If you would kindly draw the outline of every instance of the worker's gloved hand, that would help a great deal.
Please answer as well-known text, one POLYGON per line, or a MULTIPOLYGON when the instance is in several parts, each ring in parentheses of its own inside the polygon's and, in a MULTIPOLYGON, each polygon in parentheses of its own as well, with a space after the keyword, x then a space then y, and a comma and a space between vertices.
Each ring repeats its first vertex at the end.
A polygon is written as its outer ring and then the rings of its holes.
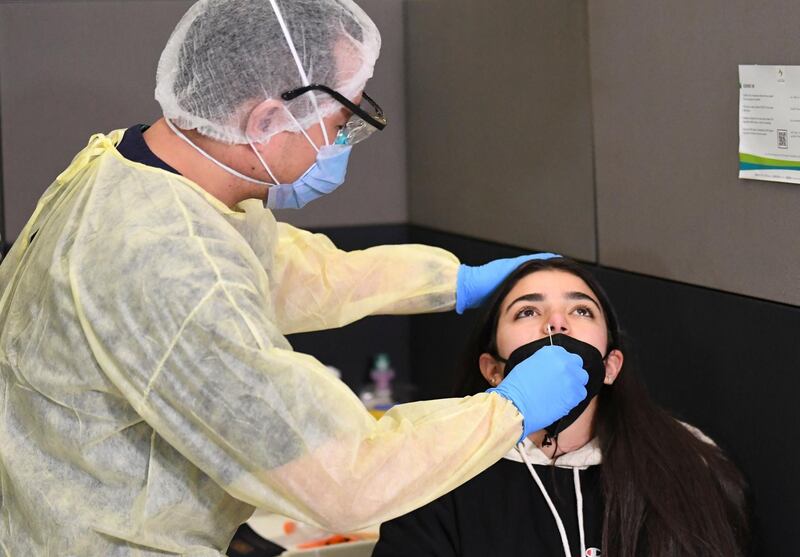
POLYGON ((559 346, 547 346, 538 350, 531 356, 514 367, 498 386, 490 389, 486 392, 494 392, 510 400, 517 408, 523 416, 523 434, 520 441, 528 435, 545 427, 566 415, 587 396, 586 386, 589 376, 583 368, 583 362, 580 356, 569 352, 559 346))
POLYGON ((457 278, 456 307, 457 313, 462 314, 465 310, 480 306, 504 279, 523 263, 536 259, 550 259, 562 256, 551 253, 541 253, 521 256, 513 258, 495 260, 484 265, 475 267, 462 264, 459 269, 457 278))

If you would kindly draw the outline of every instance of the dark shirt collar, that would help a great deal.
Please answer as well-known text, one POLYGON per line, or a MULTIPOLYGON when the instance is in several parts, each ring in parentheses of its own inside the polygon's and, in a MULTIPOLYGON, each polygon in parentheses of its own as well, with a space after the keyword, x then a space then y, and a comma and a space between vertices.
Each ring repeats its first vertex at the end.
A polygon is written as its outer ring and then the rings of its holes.
POLYGON ((150 149, 145 141, 143 134, 150 126, 140 124, 132 127, 126 130, 122 139, 117 146, 118 152, 128 160, 164 170, 179 175, 180 173, 154 154, 150 149))

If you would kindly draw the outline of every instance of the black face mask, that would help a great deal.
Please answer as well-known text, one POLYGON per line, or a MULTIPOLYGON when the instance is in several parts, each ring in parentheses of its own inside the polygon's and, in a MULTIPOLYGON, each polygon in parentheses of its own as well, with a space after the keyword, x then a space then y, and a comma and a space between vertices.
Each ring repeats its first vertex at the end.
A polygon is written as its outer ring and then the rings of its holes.
MULTIPOLYGON (((549 445, 549 438, 556 439, 559 433, 571 425, 581 414, 592 400, 600 391, 604 381, 605 373, 604 359, 599 350, 593 346, 569 336, 559 333, 552 336, 552 345, 560 346, 569 352, 580 356, 583 361, 583 367, 590 377, 586 385, 587 397, 565 416, 545 428, 547 434, 544 444, 549 445)), ((506 361, 505 376, 517 365, 545 346, 551 346, 551 337, 546 337, 524 345, 514 350, 506 361)))

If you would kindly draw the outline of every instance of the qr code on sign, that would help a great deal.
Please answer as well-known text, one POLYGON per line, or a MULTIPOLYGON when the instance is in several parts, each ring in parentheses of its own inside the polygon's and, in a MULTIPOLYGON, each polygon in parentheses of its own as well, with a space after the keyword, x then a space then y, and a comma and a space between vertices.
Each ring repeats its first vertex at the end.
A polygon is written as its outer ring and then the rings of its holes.
POLYGON ((784 149, 788 149, 788 137, 787 130, 777 129, 777 144, 778 148, 784 149))

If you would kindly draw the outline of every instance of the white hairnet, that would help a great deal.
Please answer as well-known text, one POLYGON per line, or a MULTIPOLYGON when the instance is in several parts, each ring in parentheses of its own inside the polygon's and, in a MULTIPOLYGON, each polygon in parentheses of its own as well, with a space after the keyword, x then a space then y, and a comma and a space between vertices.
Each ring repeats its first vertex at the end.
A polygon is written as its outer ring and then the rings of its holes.
POLYGON ((178 24, 162 53, 157 72, 156 100, 160 103, 164 115, 182 129, 195 129, 204 136, 227 143, 243 144, 249 141, 263 143, 278 132, 309 128, 342 107, 324 92, 309 92, 287 103, 279 97, 286 91, 310 84, 323 84, 352 99, 358 95, 371 75, 380 50, 380 34, 372 20, 351 0, 200 0, 190 8, 178 24), (246 132, 247 119, 254 107, 268 99, 281 100, 289 112, 274 117, 262 123, 259 134, 248 138, 246 132))

